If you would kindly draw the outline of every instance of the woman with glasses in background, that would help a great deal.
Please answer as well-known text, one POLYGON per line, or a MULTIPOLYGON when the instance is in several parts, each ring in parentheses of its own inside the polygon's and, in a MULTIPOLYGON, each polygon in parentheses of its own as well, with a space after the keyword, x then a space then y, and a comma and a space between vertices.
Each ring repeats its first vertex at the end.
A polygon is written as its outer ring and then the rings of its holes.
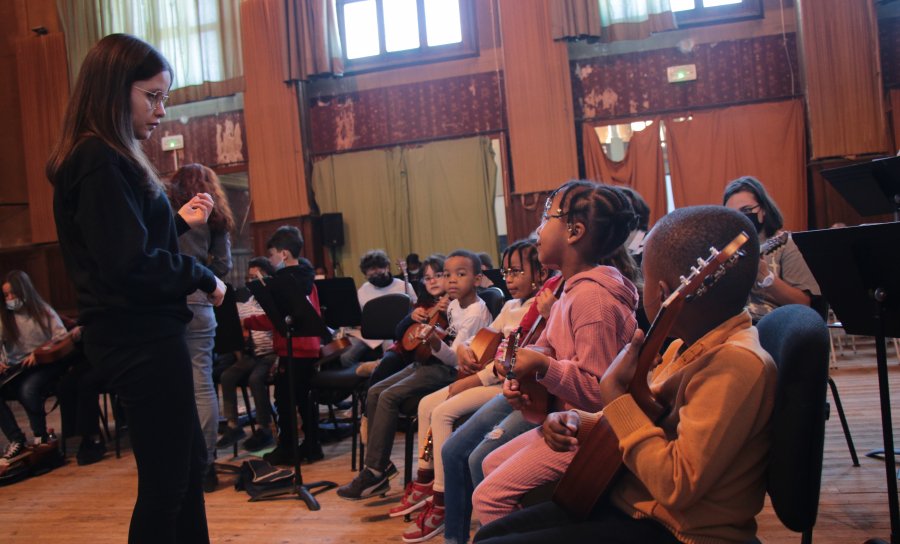
POLYGON ((748 305, 754 324, 775 308, 789 304, 801 304, 815 307, 821 299, 820 290, 799 249, 786 231, 782 231, 784 222, 781 212, 760 181, 752 176, 745 176, 729 182, 724 192, 723 203, 726 207, 739 211, 750 219, 757 231, 761 247, 757 280, 750 294, 748 305))

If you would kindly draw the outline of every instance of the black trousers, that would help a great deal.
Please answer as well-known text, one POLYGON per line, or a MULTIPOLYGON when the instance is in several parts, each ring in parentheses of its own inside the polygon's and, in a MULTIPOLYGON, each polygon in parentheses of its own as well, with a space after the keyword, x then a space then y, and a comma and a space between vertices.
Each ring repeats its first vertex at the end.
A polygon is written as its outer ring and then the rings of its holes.
POLYGON ((89 360, 103 371, 112 390, 118 395, 127 418, 131 442, 138 469, 138 494, 131 521, 128 540, 130 544, 161 544, 174 543, 207 544, 209 540, 202 487, 207 453, 194 399, 191 361, 183 334, 132 346, 108 346, 87 343, 84 350, 89 360))
MULTIPOLYGON (((304 435, 304 442, 309 447, 319 443, 318 432, 318 407, 311 402, 311 380, 316 371, 315 365, 317 358, 293 358, 293 368, 296 408, 302 421, 302 428, 304 435)), ((288 412, 290 405, 289 374, 287 364, 287 357, 280 357, 274 380, 274 392, 276 408, 278 412, 279 444, 285 447, 291 447, 289 437, 292 436, 290 426, 290 418, 288 412)))
POLYGON ((482 527, 475 536, 474 541, 481 544, 499 544, 503 543, 528 544, 542 544, 550 542, 613 544, 675 544, 679 542, 669 531, 655 521, 646 519, 639 520, 633 519, 607 503, 598 505, 588 520, 581 522, 575 521, 563 510, 553 502, 546 502, 513 513, 482 527))

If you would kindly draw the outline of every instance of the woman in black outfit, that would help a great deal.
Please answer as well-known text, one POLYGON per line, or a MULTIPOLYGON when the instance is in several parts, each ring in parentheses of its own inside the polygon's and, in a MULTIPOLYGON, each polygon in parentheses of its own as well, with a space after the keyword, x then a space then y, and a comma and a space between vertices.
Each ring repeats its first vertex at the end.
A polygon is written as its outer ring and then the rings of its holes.
POLYGON ((87 54, 66 112, 62 135, 47 164, 47 174, 54 187, 54 216, 67 271, 76 286, 85 353, 92 364, 100 368, 124 405, 138 471, 138 494, 129 531, 129 543, 209 543, 201 481, 207 458, 194 400, 190 359, 185 341, 185 326, 192 316, 185 303, 186 295, 199 288, 210 294, 213 304, 221 304, 225 285, 195 259, 178 254, 177 234, 205 222, 213 205, 210 195, 198 195, 174 215, 157 175, 140 147, 165 114, 164 106, 173 75, 170 65, 155 48, 132 36, 117 33, 104 38, 87 54))

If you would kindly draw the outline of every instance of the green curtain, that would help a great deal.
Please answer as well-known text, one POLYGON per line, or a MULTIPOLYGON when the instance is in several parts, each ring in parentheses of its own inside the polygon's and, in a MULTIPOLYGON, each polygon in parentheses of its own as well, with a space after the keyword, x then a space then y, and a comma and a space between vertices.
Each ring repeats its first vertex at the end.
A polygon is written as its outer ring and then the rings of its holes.
MULTIPOLYGON (((174 2, 167 0, 57 0, 57 8, 65 31, 69 61, 70 80, 74 82, 86 53, 95 43, 108 34, 122 32, 136 35, 157 47, 172 65, 175 73, 172 89, 198 87, 178 93, 188 100, 231 94, 241 89, 243 72, 240 33, 239 0, 181 0, 174 2), (211 85, 210 82, 229 82, 231 85, 211 85)), ((186 100, 176 100, 173 95, 173 103, 186 100)))
POLYGON ((369 249, 384 249, 394 262, 414 250, 423 257, 435 252, 445 253, 461 248, 487 252, 497 262, 497 232, 493 205, 497 174, 490 142, 486 137, 432 143, 412 148, 367 151, 334 155, 315 162, 313 169, 313 186, 317 203, 322 213, 343 213, 345 244, 337 253, 338 273, 353 277, 359 286, 364 279, 358 267, 359 258, 369 249))

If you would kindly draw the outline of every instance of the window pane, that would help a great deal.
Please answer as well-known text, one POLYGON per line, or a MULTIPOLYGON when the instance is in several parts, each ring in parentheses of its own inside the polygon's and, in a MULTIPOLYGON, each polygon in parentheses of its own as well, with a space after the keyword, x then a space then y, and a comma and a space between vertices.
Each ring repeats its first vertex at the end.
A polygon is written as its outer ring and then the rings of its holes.
POLYGON ((711 7, 727 5, 738 4, 742 3, 743 0, 703 0, 704 7, 711 7))
POLYGON ((427 41, 429 46, 433 46, 457 43, 462 41, 460 17, 459 0, 424 0, 427 41))
POLYGON ((380 53, 378 35, 376 8, 374 0, 344 4, 344 20, 346 44, 346 54, 348 59, 353 59, 377 55, 380 53))
POLYGON ((691 10, 695 8, 695 0, 671 0, 670 3, 672 11, 675 12, 687 10, 691 10))
POLYGON ((416 0, 383 0, 385 39, 386 51, 391 52, 419 48, 419 34, 417 4, 416 0))

